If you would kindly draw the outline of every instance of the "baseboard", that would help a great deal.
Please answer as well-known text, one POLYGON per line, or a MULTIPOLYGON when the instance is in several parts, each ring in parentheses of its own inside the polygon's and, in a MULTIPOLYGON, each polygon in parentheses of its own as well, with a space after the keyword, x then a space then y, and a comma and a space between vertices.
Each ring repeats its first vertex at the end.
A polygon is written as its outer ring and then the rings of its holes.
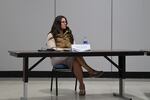
MULTIPOLYGON (((0 71, 0 77, 3 78, 1 77, 8 78, 22 77, 22 71, 0 71)), ((150 78, 150 72, 126 72, 126 77, 129 78, 150 78)), ((29 72, 29 77, 38 77, 36 78, 41 77, 45 78, 47 77, 51 77, 51 71, 33 71, 29 72)), ((118 78, 118 72, 104 72, 104 75, 100 78, 118 78)), ((59 77, 71 77, 75 76, 71 73, 69 72, 67 73, 63 73, 59 74, 59 77)), ((88 73, 86 72, 84 72, 84 77, 88 77, 88 73)))

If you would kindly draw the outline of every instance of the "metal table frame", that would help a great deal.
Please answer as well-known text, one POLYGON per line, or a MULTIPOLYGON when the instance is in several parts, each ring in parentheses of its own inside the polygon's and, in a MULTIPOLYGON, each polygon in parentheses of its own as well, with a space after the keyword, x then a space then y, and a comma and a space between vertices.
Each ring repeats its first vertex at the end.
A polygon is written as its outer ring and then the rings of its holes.
POLYGON ((144 51, 140 51, 124 50, 110 50, 104 51, 100 50, 94 51, 76 52, 72 51, 48 51, 44 50, 40 51, 36 50, 26 51, 22 50, 24 51, 8 51, 10 55, 19 58, 23 58, 23 97, 21 97, 21 100, 27 100, 28 96, 28 71, 32 70, 32 69, 47 57, 55 57, 72 56, 89 56, 87 57, 94 56, 103 56, 105 58, 118 69, 119 77, 119 93, 113 93, 114 96, 118 96, 125 99, 132 100, 131 98, 125 97, 124 92, 125 85, 124 84, 124 80, 126 77, 126 56, 140 56, 144 55, 144 51), (29 69, 29 58, 33 58, 31 57, 43 57, 40 60, 31 67, 29 69), (117 64, 113 61, 107 56, 117 56, 118 58, 118 64, 117 64))

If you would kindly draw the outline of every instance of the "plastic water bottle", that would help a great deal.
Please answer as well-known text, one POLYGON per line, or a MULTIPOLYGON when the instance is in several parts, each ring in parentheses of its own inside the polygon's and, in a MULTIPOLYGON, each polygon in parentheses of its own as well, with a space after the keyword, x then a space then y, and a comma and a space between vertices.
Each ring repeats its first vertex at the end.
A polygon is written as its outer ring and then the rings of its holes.
POLYGON ((83 44, 88 44, 88 41, 86 37, 84 37, 83 42, 83 44))

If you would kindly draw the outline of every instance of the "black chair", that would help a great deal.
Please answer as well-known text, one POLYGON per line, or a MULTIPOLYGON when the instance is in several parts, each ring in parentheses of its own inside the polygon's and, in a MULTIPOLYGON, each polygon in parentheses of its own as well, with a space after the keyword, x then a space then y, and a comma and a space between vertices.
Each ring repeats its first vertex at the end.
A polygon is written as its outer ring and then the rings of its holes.
MULTIPOLYGON (((59 74, 69 72, 73 73, 72 72, 72 70, 66 65, 62 64, 58 64, 58 65, 53 66, 51 77, 51 87, 50 91, 52 91, 53 85, 53 78, 57 79, 56 80, 56 96, 58 96, 58 80, 59 74)), ((77 89, 77 79, 76 77, 75 84, 75 92, 77 89)))

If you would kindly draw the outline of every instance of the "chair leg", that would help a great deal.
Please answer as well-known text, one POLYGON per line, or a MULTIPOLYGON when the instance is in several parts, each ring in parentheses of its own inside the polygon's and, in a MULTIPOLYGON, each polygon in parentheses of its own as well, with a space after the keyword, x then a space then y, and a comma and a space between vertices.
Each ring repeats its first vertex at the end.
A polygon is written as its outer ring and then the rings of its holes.
POLYGON ((58 79, 56 74, 56 96, 58 96, 58 79))
POLYGON ((53 72, 52 70, 51 81, 51 87, 50 91, 52 91, 53 85, 53 72))
POLYGON ((75 91, 77 91, 77 79, 76 77, 75 84, 75 91))

